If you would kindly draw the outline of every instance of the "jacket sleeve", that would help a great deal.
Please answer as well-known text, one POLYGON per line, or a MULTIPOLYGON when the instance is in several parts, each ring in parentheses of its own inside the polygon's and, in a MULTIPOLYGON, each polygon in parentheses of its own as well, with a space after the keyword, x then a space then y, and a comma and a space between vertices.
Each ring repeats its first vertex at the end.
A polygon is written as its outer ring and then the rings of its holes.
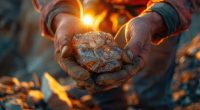
POLYGON ((148 4, 148 7, 144 12, 150 11, 154 11, 161 15, 162 19, 163 17, 164 22, 167 27, 168 31, 165 35, 169 35, 177 33, 181 33, 180 32, 185 30, 188 29, 189 26, 191 21, 191 17, 193 13, 197 12, 200 8, 200 0, 150 0, 148 4))
POLYGON ((81 4, 79 0, 32 0, 34 6, 37 11, 41 14, 40 17, 40 26, 42 34, 42 36, 44 36, 53 40, 54 36, 54 32, 51 27, 52 25, 53 18, 59 13, 66 13, 71 14, 75 16, 80 17, 82 16, 82 8, 81 4))

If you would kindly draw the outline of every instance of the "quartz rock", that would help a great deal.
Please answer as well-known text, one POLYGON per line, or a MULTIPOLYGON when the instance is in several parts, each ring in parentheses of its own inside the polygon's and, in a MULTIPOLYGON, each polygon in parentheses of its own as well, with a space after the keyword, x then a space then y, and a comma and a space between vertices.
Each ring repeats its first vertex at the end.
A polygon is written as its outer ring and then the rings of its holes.
POLYGON ((119 48, 114 40, 112 35, 104 32, 87 32, 89 33, 82 34, 78 34, 74 36, 72 40, 73 48, 75 52, 75 57, 78 63, 82 66, 91 71, 96 73, 109 72, 115 71, 120 69, 122 65, 121 60, 122 52, 120 48, 119 48))

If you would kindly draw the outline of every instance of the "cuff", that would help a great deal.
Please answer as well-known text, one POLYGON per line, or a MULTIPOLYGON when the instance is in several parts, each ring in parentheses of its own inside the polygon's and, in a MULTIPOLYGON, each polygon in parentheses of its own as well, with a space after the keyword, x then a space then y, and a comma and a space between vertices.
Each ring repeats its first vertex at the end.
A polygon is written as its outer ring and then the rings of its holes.
POLYGON ((55 0, 49 3, 42 9, 41 13, 40 22, 42 34, 42 36, 44 36, 53 40, 55 32, 52 29, 52 22, 55 16, 60 13, 66 13, 71 14, 78 17, 81 17, 81 12, 82 12, 80 3, 75 0, 74 1, 68 0, 55 0))
POLYGON ((178 14, 174 8, 170 4, 166 3, 157 3, 155 4, 146 10, 146 12, 155 12, 161 16, 167 29, 167 32, 165 33, 162 34, 164 35, 155 36, 155 39, 161 39, 176 32, 180 24, 180 22, 178 14))
POLYGON ((53 35, 56 33, 52 30, 52 22, 55 16, 60 13, 66 13, 71 14, 75 16, 79 16, 79 11, 77 10, 73 7, 69 5, 59 5, 61 6, 57 6, 51 10, 48 14, 46 18, 45 23, 50 34, 53 35))

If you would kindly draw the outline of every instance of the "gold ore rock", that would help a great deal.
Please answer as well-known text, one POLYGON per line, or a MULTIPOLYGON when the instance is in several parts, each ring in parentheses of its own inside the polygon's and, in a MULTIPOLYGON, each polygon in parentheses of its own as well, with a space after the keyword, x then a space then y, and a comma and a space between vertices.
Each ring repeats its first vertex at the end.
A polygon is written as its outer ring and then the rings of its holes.
POLYGON ((114 42, 113 36, 110 34, 103 32, 92 31, 84 34, 78 34, 74 36, 72 41, 74 50, 75 52, 75 57, 77 61, 80 65, 93 72, 97 73, 108 72, 112 72, 120 69, 122 65, 121 60, 122 53, 121 49, 117 46, 116 42, 114 42))

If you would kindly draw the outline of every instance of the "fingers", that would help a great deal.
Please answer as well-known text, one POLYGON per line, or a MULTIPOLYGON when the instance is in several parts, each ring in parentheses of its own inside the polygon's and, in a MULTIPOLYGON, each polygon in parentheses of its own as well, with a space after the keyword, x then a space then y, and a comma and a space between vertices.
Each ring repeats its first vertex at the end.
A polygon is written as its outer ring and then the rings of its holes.
POLYGON ((66 58, 71 55, 72 51, 72 46, 71 41, 74 35, 77 34, 88 32, 90 29, 91 31, 91 29, 83 25, 83 24, 79 18, 72 16, 70 16, 66 14, 65 14, 61 16, 62 18, 63 19, 59 19, 59 22, 56 29, 54 44, 55 43, 56 50, 61 52, 62 57, 66 58))
POLYGON ((94 81, 90 78, 87 78, 89 79, 82 81, 84 80, 76 80, 77 87, 78 87, 82 89, 87 89, 89 91, 94 91, 96 86, 95 85, 94 81))
MULTIPOLYGON (((128 73, 130 72, 124 69, 126 68, 124 68, 121 70, 116 72, 110 73, 104 73, 98 76, 96 80, 96 83, 100 85, 116 85, 116 84, 125 82, 126 80, 132 77, 130 73, 128 73)), ((129 66, 131 66, 130 64, 129 66)))
POLYGON ((122 53, 122 61, 125 63, 130 64, 134 63, 132 61, 133 57, 133 53, 128 49, 124 49, 122 53))
POLYGON ((126 44, 125 31, 125 25, 121 27, 115 36, 114 40, 116 41, 114 42, 118 42, 117 43, 120 48, 124 48, 124 47, 126 44))
POLYGON ((63 47, 61 51, 61 56, 64 58, 68 57, 69 54, 66 53, 72 53, 68 51, 73 51, 68 48, 70 47, 66 45, 64 46, 63 47))
POLYGON ((102 86, 97 85, 98 87, 98 89, 94 89, 96 90, 91 92, 92 93, 99 93, 110 90, 117 87, 121 86, 121 84, 116 84, 116 85, 102 86))
POLYGON ((80 89, 85 89, 92 93, 94 93, 108 90, 114 87, 116 87, 116 85, 110 86, 105 88, 105 87, 97 85, 93 79, 91 77, 90 73, 86 70, 80 66, 71 58, 65 58, 61 60, 59 60, 59 63, 62 69, 70 75, 68 76, 70 76, 76 81, 77 87, 82 88, 80 89))
POLYGON ((67 30, 65 29, 68 29, 64 27, 66 27, 64 23, 63 25, 59 26, 56 31, 56 32, 55 36, 56 34, 54 41, 54 45, 57 53, 60 52, 63 58, 67 58, 72 52, 72 48, 70 47, 72 47, 70 43, 70 40, 71 42, 73 36, 72 33, 71 33, 67 30))
POLYGON ((134 75, 140 71, 143 67, 143 66, 141 58, 137 57, 137 59, 136 57, 133 64, 130 64, 123 66, 122 70, 116 72, 110 73, 104 73, 98 76, 96 80, 96 83, 102 86, 117 85, 121 84, 125 82, 129 79, 134 75))
POLYGON ((61 53, 61 55, 63 58, 67 58, 68 57, 72 54, 72 50, 73 50, 69 40, 65 39, 67 38, 67 36, 63 36, 62 39, 61 39, 54 41, 55 53, 61 53))
POLYGON ((73 79, 78 80, 87 80, 89 77, 90 73, 86 70, 80 66, 75 62, 73 58, 63 58, 60 54, 56 54, 56 59, 63 70, 69 74, 69 77, 70 75, 73 79))
POLYGON ((100 87, 99 88, 92 79, 89 72, 80 66, 75 62, 73 58, 64 58, 60 56, 62 55, 57 54, 57 58, 56 58, 59 64, 64 71, 68 73, 69 76, 73 78, 76 82, 78 87, 82 89, 85 89, 91 92, 96 92, 101 90, 100 87))
POLYGON ((90 77, 89 76, 90 73, 86 70, 80 66, 74 61, 70 59, 63 59, 65 60, 61 60, 63 61, 59 63, 63 70, 67 72, 69 75, 70 76, 74 79, 77 80, 86 80, 90 77))
POLYGON ((136 74, 140 71, 141 71, 144 66, 143 61, 140 57, 136 57, 134 60, 134 63, 131 65, 127 65, 124 67, 127 72, 132 76, 136 74))

